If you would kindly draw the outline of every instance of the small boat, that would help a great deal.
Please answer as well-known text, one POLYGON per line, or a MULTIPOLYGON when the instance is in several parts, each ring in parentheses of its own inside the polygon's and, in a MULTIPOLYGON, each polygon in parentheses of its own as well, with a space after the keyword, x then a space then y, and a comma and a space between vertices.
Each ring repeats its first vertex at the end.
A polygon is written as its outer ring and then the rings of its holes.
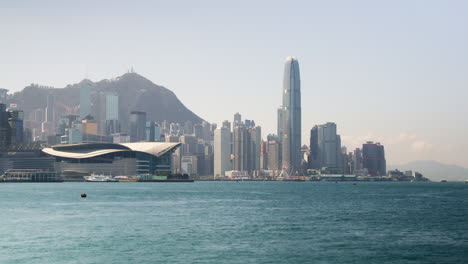
POLYGON ((85 193, 81 193, 80 197, 81 195, 81 198, 86 198, 87 196, 87 194, 85 193))
POLYGON ((468 180, 465 180, 464 183, 467 184, 468 184, 468 180))
POLYGON ((439 182, 445 183, 448 181, 444 179, 439 182))
POLYGON ((84 177, 86 182, 117 182, 120 180, 110 177, 111 176, 99 175, 92 174, 91 176, 86 176, 84 177))

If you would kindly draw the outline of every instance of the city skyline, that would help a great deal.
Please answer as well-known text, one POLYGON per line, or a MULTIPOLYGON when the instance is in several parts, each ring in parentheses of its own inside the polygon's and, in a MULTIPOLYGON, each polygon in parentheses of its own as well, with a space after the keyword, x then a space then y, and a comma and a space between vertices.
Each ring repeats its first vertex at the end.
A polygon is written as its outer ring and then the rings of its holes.
POLYGON ((0 263, 291 263, 467 263, 468 233, 464 232, 468 215, 468 33, 468 0, 377 0, 239 0, 235 1, 205 0, 98 0, 65 1, 61 0, 0 0, 0 186, 2 194, 0 236, 0 263))
POLYGON ((102 3, 82 3, 71 6, 55 2, 53 10, 34 4, 11 3, 3 5, 0 29, 5 41, 0 54, 2 58, 0 87, 16 92, 32 82, 59 87, 88 78, 94 81, 117 76, 134 66, 137 71, 151 80, 174 91, 182 102, 206 120, 218 125, 237 111, 262 125, 263 137, 276 131, 276 109, 282 101, 277 92, 281 87, 282 70, 281 63, 286 56, 293 54, 300 58, 303 93, 302 143, 309 142, 309 130, 315 125, 333 121, 340 126, 342 144, 351 149, 369 140, 385 144, 388 164, 399 164, 415 160, 436 160, 468 167, 465 152, 468 142, 463 136, 468 133, 466 98, 467 53, 463 47, 467 44, 467 37, 460 33, 468 25, 466 16, 467 4, 462 1, 454 1, 447 5, 431 1, 406 3, 402 1, 376 5, 369 1, 359 1, 353 5, 342 2, 338 6, 319 2, 307 3, 299 1, 297 6, 269 2, 267 9, 260 3, 232 5, 217 3, 194 4, 188 3, 177 13, 163 11, 175 10, 176 5, 146 2, 132 8, 120 2, 110 8, 102 3), (86 21, 80 18, 79 11, 89 10, 91 5, 86 21), (295 41, 281 39, 290 32, 295 41), (161 16, 152 16, 150 10, 160 10, 161 16), (102 18, 102 9, 114 12, 102 18), (284 17, 282 24, 275 22, 278 16, 284 17), (134 20, 136 11, 141 11, 139 20, 134 20), (239 16, 243 18, 243 23, 236 23, 239 16), (125 41, 121 39, 122 34, 128 36, 125 41), (92 45, 84 40, 92 38, 92 45), (176 17, 169 17, 164 14, 170 13, 176 17), (220 21, 214 26, 210 21, 220 21), (219 90, 224 97, 219 100, 219 90))

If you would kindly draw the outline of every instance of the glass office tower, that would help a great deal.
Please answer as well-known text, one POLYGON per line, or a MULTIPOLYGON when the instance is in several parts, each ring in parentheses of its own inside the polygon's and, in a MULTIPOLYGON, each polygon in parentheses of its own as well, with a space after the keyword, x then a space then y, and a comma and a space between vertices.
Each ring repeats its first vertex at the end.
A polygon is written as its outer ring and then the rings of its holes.
POLYGON ((281 122, 278 124, 282 126, 281 132, 282 136, 281 140, 282 146, 282 165, 283 169, 295 171, 300 168, 302 159, 301 154, 301 103, 300 80, 300 74, 298 60, 294 57, 288 57, 286 60, 285 65, 283 87, 283 103, 281 108, 278 112, 281 122))

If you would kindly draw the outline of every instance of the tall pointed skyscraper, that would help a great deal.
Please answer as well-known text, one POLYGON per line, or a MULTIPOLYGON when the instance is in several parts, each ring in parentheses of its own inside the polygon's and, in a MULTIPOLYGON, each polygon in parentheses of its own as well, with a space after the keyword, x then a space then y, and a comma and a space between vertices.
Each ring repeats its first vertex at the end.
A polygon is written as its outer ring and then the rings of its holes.
POLYGON ((283 169, 295 171, 301 167, 301 103, 300 80, 300 74, 298 60, 294 57, 288 57, 286 60, 285 65, 283 87, 283 102, 282 107, 278 110, 279 120, 278 125, 282 135, 281 141, 282 145, 282 165, 283 169))

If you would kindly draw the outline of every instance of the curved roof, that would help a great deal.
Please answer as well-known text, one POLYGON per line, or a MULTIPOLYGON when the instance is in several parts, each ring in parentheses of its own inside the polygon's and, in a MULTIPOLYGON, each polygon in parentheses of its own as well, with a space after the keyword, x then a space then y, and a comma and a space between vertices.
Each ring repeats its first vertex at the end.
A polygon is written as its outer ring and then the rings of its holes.
POLYGON ((78 144, 72 144, 56 145, 52 146, 52 149, 59 151, 72 152, 89 151, 93 150, 112 149, 116 149, 131 150, 131 149, 123 145, 115 143, 80 143, 78 144))
POLYGON ((124 143, 120 144, 134 151, 138 151, 147 153, 158 157, 175 148, 181 145, 181 143, 158 142, 135 142, 133 143, 124 143))
POLYGON ((163 155, 168 152, 177 148, 182 143, 153 142, 139 142, 135 143, 124 143, 120 144, 102 143, 87 143, 67 145, 57 145, 50 148, 44 148, 42 151, 47 154, 59 157, 81 159, 94 157, 112 153, 130 151, 134 151, 146 153, 158 157, 163 155))

